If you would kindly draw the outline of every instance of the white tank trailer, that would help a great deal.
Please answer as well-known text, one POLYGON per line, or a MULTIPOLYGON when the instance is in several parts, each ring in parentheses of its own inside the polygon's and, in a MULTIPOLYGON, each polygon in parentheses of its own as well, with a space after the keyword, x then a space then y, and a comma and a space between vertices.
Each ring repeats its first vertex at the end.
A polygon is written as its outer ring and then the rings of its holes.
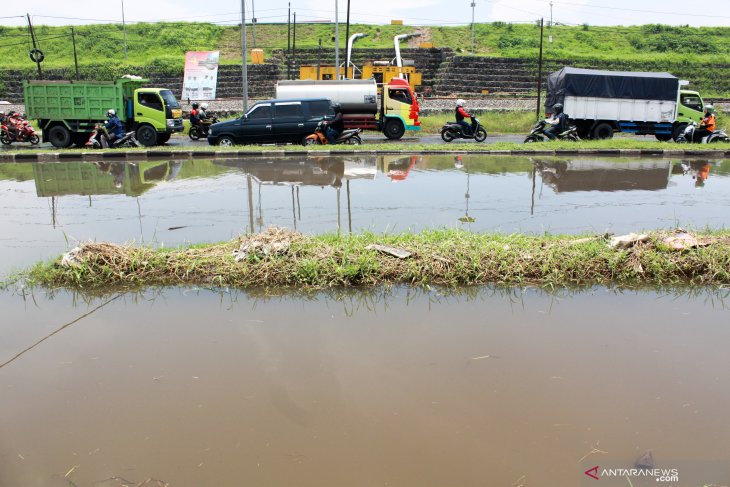
POLYGON ((348 80, 279 80, 276 87, 276 99, 314 98, 329 98, 334 103, 340 104, 343 115, 352 115, 356 114, 369 115, 375 115, 378 111, 378 104, 377 85, 375 79, 361 80, 346 79, 348 80))

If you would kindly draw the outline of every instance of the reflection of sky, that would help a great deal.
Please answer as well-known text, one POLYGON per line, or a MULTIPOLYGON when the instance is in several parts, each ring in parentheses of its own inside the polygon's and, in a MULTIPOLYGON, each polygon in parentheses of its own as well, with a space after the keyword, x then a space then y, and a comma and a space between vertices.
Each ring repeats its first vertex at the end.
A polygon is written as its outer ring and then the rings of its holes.
MULTIPOLYGON (((395 182, 379 170, 374 179, 362 178, 349 180, 352 231, 396 232, 417 231, 427 228, 459 227, 480 231, 543 233, 628 232, 681 225, 690 228, 721 227, 729 225, 730 179, 712 169, 704 188, 696 188, 691 174, 671 174, 666 188, 657 190, 557 192, 538 175, 535 179, 534 214, 531 209, 533 179, 530 171, 466 174, 471 158, 464 157, 465 167, 460 169, 424 170, 418 167, 429 167, 427 156, 422 156, 422 161, 408 172, 405 179, 395 182), (457 220, 466 213, 467 177, 469 185, 469 215, 476 220, 465 225, 457 220)), ((246 175, 241 168, 226 168, 226 172, 213 178, 176 179, 160 183, 137 198, 124 195, 66 196, 37 198, 35 181, 0 181, 2 208, 0 215, 0 274, 12 268, 24 267, 39 259, 57 255, 68 247, 65 241, 90 240, 170 245, 226 240, 248 229, 250 218, 246 175), (51 222, 55 206, 56 223, 51 222)), ((332 186, 301 186, 260 184, 253 181, 254 224, 257 230, 273 225, 295 227, 304 233, 336 232, 338 227, 338 191, 332 186)), ((343 231, 348 231, 347 179, 343 179, 340 191, 340 224, 343 231)), ((406 162, 395 168, 405 172, 409 166, 406 162)), ((640 179, 630 170, 626 177, 640 179)))

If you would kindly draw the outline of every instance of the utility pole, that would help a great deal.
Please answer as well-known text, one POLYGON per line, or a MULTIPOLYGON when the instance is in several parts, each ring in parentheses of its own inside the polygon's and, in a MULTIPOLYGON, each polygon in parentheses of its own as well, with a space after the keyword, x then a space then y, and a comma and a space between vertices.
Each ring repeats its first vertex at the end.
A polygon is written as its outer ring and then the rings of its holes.
MULTIPOLYGON (((292 43, 292 63, 293 71, 297 70, 296 69, 296 12, 294 12, 293 19, 292 43)), ((296 76, 294 72, 291 75, 296 76)))
POLYGON ((72 37, 73 51, 74 56, 75 72, 75 78, 78 82, 79 78, 79 74, 77 58, 77 54, 75 38, 74 28, 72 25, 71 30, 72 37))
MULTIPOLYGON (((346 32, 346 37, 349 43, 349 38, 350 16, 350 0, 347 0, 347 9, 346 32)), ((349 56, 349 48, 346 53, 345 67, 344 72, 344 79, 348 79, 348 70, 350 61, 349 56)), ((354 76, 354 70, 353 73, 354 76)))
POLYGON ((35 61, 37 65, 38 75, 39 79, 43 79, 40 64, 41 59, 42 61, 42 55, 41 51, 37 47, 36 40, 31 20, 29 14, 26 14, 28 22, 30 35, 32 40, 33 48, 31 59, 35 61))
POLYGON ((242 74, 243 96, 243 112, 246 113, 248 106, 248 91, 247 68, 247 48, 246 43, 245 0, 241 0, 241 14, 242 58, 242 74))
POLYGON ((471 32, 471 50, 472 56, 474 55, 475 51, 475 4, 476 6, 475 0, 471 2, 472 11, 471 32))
POLYGON ((553 1, 551 0, 550 3, 550 13, 549 34, 549 42, 550 46, 552 46, 553 38, 552 34, 553 18, 553 1))
POLYGON ((539 60, 538 72, 537 85, 537 99, 536 116, 536 120, 540 118, 541 102, 541 88, 542 72, 543 50, 543 37, 544 19, 541 18, 540 23, 540 37, 539 60))
POLYGON ((252 27, 253 43, 253 47, 255 48, 257 47, 256 40, 256 26, 257 20, 255 16, 255 9, 254 0, 251 0, 252 4, 252 27))
POLYGON ((322 42, 322 38, 319 38, 318 48, 317 55, 317 66, 316 79, 318 80, 320 79, 321 63, 322 42))
POLYGON ((335 79, 340 79, 339 74, 339 32, 338 11, 338 4, 339 0, 335 0, 335 79))
POLYGON ((127 41, 126 34, 126 28, 124 10, 124 0, 121 0, 122 11, 123 31, 123 41, 124 49, 125 61, 129 60, 128 59, 127 41))
POLYGON ((287 79, 291 81, 291 5, 289 1, 288 8, 287 33, 287 79))

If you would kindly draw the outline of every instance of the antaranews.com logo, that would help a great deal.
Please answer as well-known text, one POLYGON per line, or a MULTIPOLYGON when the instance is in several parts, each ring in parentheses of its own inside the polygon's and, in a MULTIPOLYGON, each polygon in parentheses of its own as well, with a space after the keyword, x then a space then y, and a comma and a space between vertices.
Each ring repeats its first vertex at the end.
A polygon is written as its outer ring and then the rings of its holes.
POLYGON ((658 482, 679 482, 679 476, 678 469, 674 468, 602 468, 599 466, 594 466, 583 473, 594 480, 599 480, 603 478, 651 478, 658 482))

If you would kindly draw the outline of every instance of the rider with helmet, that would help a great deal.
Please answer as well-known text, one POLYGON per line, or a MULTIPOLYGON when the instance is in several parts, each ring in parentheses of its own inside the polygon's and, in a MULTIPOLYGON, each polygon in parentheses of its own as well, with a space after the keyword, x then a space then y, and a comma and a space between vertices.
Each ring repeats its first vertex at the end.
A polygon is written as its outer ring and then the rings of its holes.
POLYGON ((568 129, 568 117, 563 111, 563 103, 556 103, 553 107, 553 112, 552 117, 547 120, 551 127, 544 131, 545 135, 551 140, 555 140, 559 134, 568 129))
POLYGON ((465 101, 462 99, 456 99, 455 115, 456 121, 460 126, 461 124, 464 135, 471 135, 471 128, 470 124, 465 121, 465 117, 466 118, 472 119, 472 116, 465 111, 464 107, 465 101))
POLYGON ((700 125, 694 132, 693 137, 693 142, 697 142, 701 141, 703 137, 710 135, 714 132, 716 123, 715 111, 713 105, 708 104, 705 108, 705 113, 700 125))
POLYGON ((123 138, 125 134, 124 129, 122 123, 117 115, 115 109, 109 109, 107 112, 107 118, 109 119, 105 125, 106 130, 109 136, 108 140, 110 144, 111 143, 116 140, 123 138))
POLYGON ((198 116, 201 121, 207 120, 208 116, 207 114, 208 104, 204 102, 204 103, 200 104, 200 107, 198 111, 198 116))
POLYGON ((326 131, 326 135, 328 140, 330 144, 334 144, 339 136, 341 135, 345 128, 343 115, 341 109, 341 105, 338 103, 334 103, 332 107, 335 113, 335 117, 331 121, 327 122, 326 131))
POLYGON ((199 125, 200 123, 200 119, 199 104, 195 102, 192 105, 192 110, 190 111, 189 118, 191 125, 199 125))

